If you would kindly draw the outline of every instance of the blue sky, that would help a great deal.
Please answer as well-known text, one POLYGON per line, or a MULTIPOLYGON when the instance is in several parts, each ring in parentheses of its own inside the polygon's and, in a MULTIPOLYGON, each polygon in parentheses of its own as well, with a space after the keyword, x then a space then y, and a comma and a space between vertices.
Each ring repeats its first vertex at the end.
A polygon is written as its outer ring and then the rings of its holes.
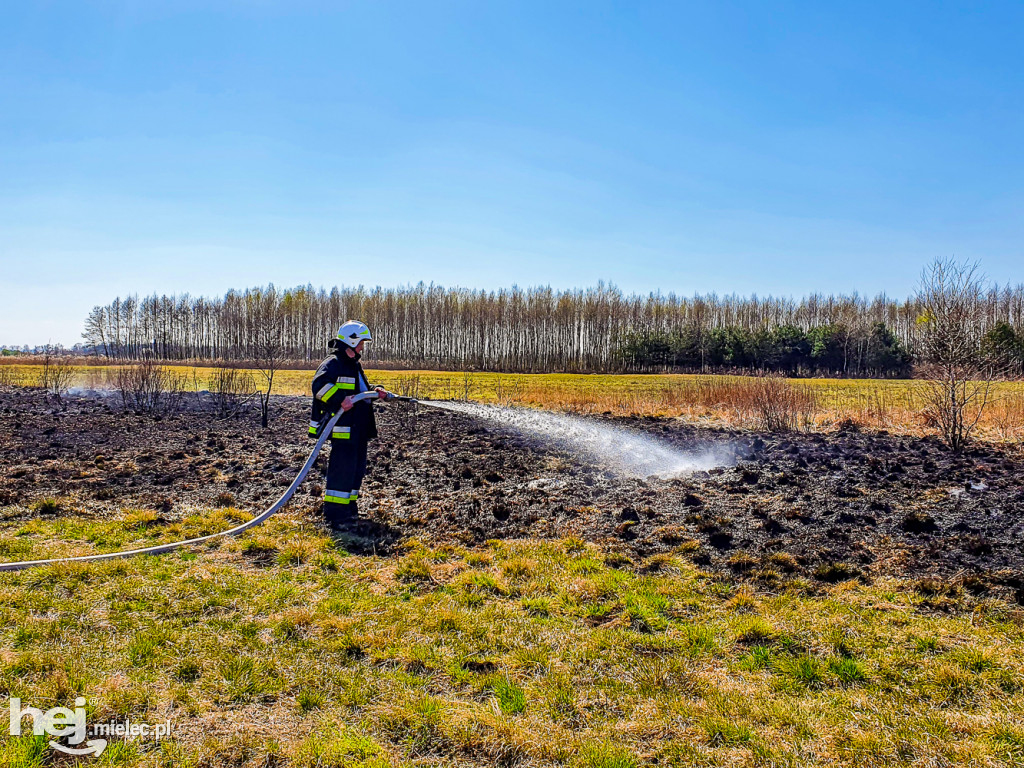
POLYGON ((501 2, 154 2, 9 2, 0 30, 0 343, 76 342, 87 310, 126 292, 213 294, 260 283, 397 285, 422 281, 476 287, 549 284, 558 289, 609 280, 628 292, 803 294, 811 291, 907 294, 924 264, 935 257, 977 258, 995 281, 1024 281, 1024 3, 501 2))

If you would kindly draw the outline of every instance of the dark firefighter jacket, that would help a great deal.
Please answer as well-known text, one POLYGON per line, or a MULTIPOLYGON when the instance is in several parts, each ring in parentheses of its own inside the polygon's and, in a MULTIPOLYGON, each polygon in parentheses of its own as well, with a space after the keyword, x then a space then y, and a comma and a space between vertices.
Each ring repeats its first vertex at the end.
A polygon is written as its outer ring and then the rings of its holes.
MULTIPOLYGON (((370 389, 359 362, 359 354, 352 359, 340 348, 337 353, 329 355, 318 367, 312 383, 313 405, 309 432, 311 436, 318 436, 320 427, 335 413, 341 409, 341 404, 345 397, 366 391, 361 384, 370 389)), ((365 400, 356 404, 348 411, 342 414, 334 430, 339 433, 341 427, 350 428, 345 430, 366 439, 373 439, 378 435, 371 401, 365 400)))

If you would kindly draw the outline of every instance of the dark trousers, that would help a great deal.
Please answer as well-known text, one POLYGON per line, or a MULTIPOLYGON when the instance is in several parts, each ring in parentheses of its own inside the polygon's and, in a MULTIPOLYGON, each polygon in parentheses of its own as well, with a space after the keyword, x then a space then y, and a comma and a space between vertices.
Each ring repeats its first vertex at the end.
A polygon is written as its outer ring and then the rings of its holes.
POLYGON ((324 515, 328 523, 344 521, 355 517, 359 491, 367 466, 367 449, 368 441, 357 434, 352 434, 346 439, 330 439, 331 447, 326 475, 326 484, 324 496, 324 515))

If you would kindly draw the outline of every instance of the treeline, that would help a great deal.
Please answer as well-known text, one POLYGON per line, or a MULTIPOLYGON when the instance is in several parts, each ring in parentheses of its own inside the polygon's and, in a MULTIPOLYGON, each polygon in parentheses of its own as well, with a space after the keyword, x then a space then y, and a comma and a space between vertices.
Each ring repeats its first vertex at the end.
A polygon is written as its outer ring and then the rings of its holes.
POLYGON ((620 347, 620 355, 626 368, 634 370, 754 370, 786 373, 793 376, 813 374, 850 374, 875 377, 904 377, 910 374, 913 360, 910 352, 883 322, 875 322, 864 333, 852 333, 845 325, 833 324, 814 327, 807 331, 791 324, 752 331, 736 326, 706 330, 693 328, 678 332, 633 332, 628 334, 620 347))
MULTIPOLYGON (((760 369, 856 376, 903 375, 913 362, 918 342, 920 309, 913 300, 813 295, 800 299, 726 296, 628 295, 609 285, 555 292, 549 288, 474 290, 420 284, 392 289, 334 288, 328 291, 307 286, 284 290, 272 286, 229 292, 222 297, 160 296, 120 298, 90 311, 83 335, 87 349, 113 360, 139 359, 247 361, 252 355, 254 337, 273 323, 284 357, 297 362, 319 361, 339 325, 348 318, 361 319, 372 327, 374 338, 367 360, 392 366, 532 372, 559 371, 580 372, 680 370, 695 371, 760 369)), ((993 288, 981 297, 975 332, 978 341, 998 327, 1019 341, 1024 324, 1024 286, 993 288)))

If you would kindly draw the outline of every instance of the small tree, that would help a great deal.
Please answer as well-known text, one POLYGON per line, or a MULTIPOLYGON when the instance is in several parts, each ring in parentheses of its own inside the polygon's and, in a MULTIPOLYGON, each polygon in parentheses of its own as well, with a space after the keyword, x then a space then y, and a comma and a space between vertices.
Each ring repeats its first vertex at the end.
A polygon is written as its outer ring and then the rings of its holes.
POLYGON ((250 356, 255 366, 257 390, 260 406, 262 427, 267 428, 269 421, 269 405, 275 376, 283 361, 285 353, 284 338, 284 320, 276 289, 271 284, 267 289, 254 292, 250 297, 251 304, 249 308, 251 320, 250 344, 250 356))
POLYGON ((922 272, 917 298, 922 311, 917 322, 922 334, 921 343, 922 375, 926 382, 927 412, 938 427, 948 446, 958 453, 968 443, 991 397, 995 368, 981 355, 982 297, 986 282, 978 264, 945 259, 935 261, 922 272))
POLYGON ((74 376, 74 367, 62 353, 63 347, 47 344, 44 348, 44 357, 43 366, 40 376, 40 386, 55 396, 58 403, 63 405, 62 397, 69 389, 74 376))

